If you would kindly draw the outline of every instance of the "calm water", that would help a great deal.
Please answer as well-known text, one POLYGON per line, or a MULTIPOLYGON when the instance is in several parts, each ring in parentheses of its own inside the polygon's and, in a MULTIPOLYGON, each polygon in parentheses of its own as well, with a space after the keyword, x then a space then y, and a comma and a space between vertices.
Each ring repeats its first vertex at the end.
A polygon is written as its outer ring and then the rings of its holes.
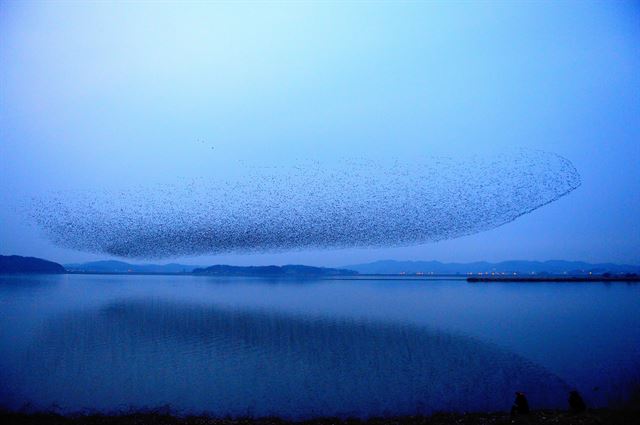
POLYGON ((167 406, 179 413, 210 413, 216 415, 276 415, 291 418, 334 415, 360 416, 428 413, 439 410, 508 410, 515 390, 526 392, 533 407, 565 407, 568 389, 578 388, 590 405, 603 405, 623 399, 640 380, 640 284, 469 284, 463 281, 280 281, 240 278, 63 275, 59 276, 0 276, 0 404, 13 409, 103 410, 108 411, 167 406))

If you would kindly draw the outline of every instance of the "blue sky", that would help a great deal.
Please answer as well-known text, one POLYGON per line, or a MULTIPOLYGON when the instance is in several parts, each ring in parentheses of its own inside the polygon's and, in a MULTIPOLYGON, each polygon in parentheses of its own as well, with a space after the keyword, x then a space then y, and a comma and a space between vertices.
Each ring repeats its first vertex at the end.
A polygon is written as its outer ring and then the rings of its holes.
POLYGON ((20 207, 29 197, 60 190, 99 190, 120 185, 146 185, 174 178, 200 178, 231 172, 238 159, 284 163, 304 158, 323 159, 361 156, 411 158, 416 155, 457 155, 520 148, 550 151, 570 159, 582 175, 582 186, 568 196, 496 229, 453 240, 411 247, 226 255, 177 259, 193 263, 225 262, 235 264, 298 263, 339 265, 386 258, 455 261, 523 259, 565 259, 640 263, 640 6, 633 2, 609 2, 311 3, 155 3, 2 2, 0 6, 0 253, 39 256, 65 262, 106 257, 55 247, 30 225, 20 207))

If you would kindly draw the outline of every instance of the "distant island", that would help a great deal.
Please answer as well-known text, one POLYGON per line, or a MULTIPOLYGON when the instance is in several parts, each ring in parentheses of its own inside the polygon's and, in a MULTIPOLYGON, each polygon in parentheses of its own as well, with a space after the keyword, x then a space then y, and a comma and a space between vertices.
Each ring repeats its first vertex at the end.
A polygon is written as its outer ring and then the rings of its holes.
POLYGON ((66 273, 65 268, 60 264, 50 261, 38 258, 13 255, 8 256, 0 255, 0 274, 57 274, 66 273))
POLYGON ((246 266, 214 265, 206 267, 173 263, 164 265, 152 264, 132 264, 127 262, 107 260, 94 262, 70 264, 65 265, 66 270, 71 273, 103 274, 185 274, 227 276, 267 276, 271 277, 294 276, 330 276, 357 275, 358 273, 352 270, 308 266, 304 265, 266 266, 246 266))
POLYGON ((350 276, 359 274, 355 271, 346 269, 341 269, 306 266, 302 265, 268 266, 241 266, 216 265, 204 268, 198 268, 193 270, 193 274, 197 274, 223 276, 271 276, 276 277, 299 276, 350 276))

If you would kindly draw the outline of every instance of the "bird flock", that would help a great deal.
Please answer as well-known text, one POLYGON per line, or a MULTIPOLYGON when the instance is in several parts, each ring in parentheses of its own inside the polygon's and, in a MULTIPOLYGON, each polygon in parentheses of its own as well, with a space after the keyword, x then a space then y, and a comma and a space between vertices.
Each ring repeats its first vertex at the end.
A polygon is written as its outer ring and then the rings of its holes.
POLYGON ((239 162, 237 173, 227 178, 180 180, 168 184, 75 192, 54 193, 35 199, 30 205, 30 215, 51 241, 62 247, 122 257, 146 259, 236 252, 241 253, 309 249, 405 246, 455 238, 488 230, 504 224, 562 197, 580 185, 580 176, 570 161, 556 154, 538 151, 528 151, 496 156, 461 159, 440 157, 416 157, 409 160, 369 160, 303 161, 291 166, 249 166, 239 162))

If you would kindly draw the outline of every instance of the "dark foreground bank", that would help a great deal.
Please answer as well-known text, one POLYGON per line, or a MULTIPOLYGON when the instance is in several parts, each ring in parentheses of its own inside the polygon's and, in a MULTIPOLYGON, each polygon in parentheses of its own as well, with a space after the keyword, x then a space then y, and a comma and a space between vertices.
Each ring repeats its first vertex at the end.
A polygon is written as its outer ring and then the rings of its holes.
POLYGON ((138 425, 149 424, 172 425, 362 425, 439 425, 522 424, 597 425, 623 425, 640 424, 640 410, 626 410, 594 409, 582 414, 570 414, 564 411, 550 410, 533 411, 529 415, 512 417, 507 413, 474 413, 460 414, 440 413, 425 417, 421 416, 386 418, 372 418, 367 420, 326 418, 297 422, 291 422, 275 418, 247 419, 218 419, 205 416, 194 416, 180 417, 165 413, 154 412, 140 413, 127 413, 114 415, 87 414, 64 416, 52 413, 35 414, 0 412, 0 423, 22 425, 76 425, 80 424, 99 425, 138 425))

